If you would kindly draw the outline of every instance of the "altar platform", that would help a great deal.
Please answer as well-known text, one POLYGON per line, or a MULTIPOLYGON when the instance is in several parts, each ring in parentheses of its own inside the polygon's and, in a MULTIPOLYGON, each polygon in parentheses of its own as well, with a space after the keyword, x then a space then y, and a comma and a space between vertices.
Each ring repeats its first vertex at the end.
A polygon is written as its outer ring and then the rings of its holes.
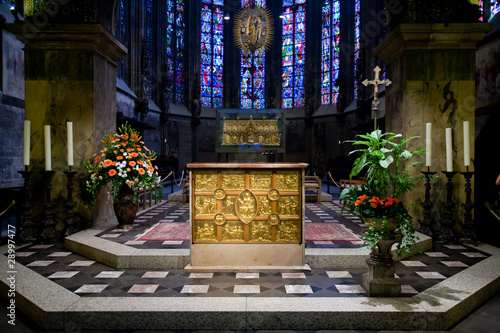
MULTIPOLYGON (((65 243, 18 247, 16 253, 16 310, 25 313, 34 322, 48 330, 181 330, 257 330, 261 329, 288 330, 362 330, 373 329, 420 330, 446 330, 500 291, 500 249, 483 244, 476 246, 464 244, 433 244, 423 234, 414 257, 401 259, 397 264, 396 273, 403 287, 403 296, 396 298, 379 298, 367 297, 361 288, 361 276, 367 270, 364 262, 369 252, 357 241, 307 241, 306 261, 312 270, 303 272, 187 273, 183 269, 189 259, 189 241, 182 240, 138 241, 156 225, 171 223, 188 223, 188 204, 165 202, 140 212, 132 229, 126 232, 111 224, 85 230, 66 238, 65 243)), ((354 216, 340 216, 338 202, 306 203, 306 223, 341 223, 356 236, 363 228, 354 216)), ((2 269, 0 289, 5 296, 7 271, 2 269)), ((0 263, 6 267, 8 257, 0 256, 0 263)))

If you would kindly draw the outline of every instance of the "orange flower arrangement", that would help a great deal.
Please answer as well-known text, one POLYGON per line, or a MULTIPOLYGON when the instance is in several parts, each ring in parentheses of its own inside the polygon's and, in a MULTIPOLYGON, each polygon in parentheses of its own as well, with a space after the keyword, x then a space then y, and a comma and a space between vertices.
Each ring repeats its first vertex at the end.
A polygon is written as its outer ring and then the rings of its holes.
POLYGON ((139 188, 141 187, 148 188, 161 186, 159 176, 152 163, 156 157, 154 152, 150 151, 144 144, 137 132, 129 124, 124 124, 119 129, 118 133, 112 133, 105 136, 102 141, 105 146, 99 154, 95 154, 91 160, 82 164, 90 175, 86 185, 87 190, 92 196, 91 204, 94 204, 100 188, 104 187, 108 182, 112 182, 112 191, 113 199, 115 199, 119 191, 123 186, 127 186, 133 190, 137 203, 139 188))

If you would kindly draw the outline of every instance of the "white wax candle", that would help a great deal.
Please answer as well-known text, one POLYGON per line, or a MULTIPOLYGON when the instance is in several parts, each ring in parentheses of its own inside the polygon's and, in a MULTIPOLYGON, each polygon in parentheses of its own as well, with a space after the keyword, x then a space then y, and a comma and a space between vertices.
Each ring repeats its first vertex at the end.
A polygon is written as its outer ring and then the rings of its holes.
POLYGON ((44 131, 45 157, 45 170, 47 171, 51 171, 51 146, 50 129, 50 125, 45 125, 44 127, 44 131))
POLYGON ((430 167, 431 165, 431 142, 432 123, 426 123, 426 142, 425 140, 426 146, 426 166, 430 167))
POLYGON ((463 132, 464 138, 463 136, 464 150, 464 165, 466 166, 470 166, 470 149, 469 130, 469 121, 464 121, 463 124, 463 132))
POLYGON ((30 135, 31 129, 31 124, 30 120, 25 120, 24 123, 24 140, 23 161, 23 165, 28 166, 30 163, 30 139, 31 133, 30 135))
POLYGON ((67 154, 68 166, 72 166, 74 165, 73 146, 73 123, 71 122, 67 122, 67 154))
POLYGON ((446 139, 446 168, 447 172, 451 172, 453 171, 452 152, 452 135, 451 128, 447 128, 445 129, 446 139))

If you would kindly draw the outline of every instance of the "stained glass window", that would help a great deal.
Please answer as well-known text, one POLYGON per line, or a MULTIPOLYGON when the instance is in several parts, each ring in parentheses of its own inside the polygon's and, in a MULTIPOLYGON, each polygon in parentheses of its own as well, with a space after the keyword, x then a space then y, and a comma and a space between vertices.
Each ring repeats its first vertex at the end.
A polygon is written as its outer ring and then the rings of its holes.
POLYGON ((305 0, 283 0, 282 37, 282 108, 303 107, 305 102, 304 93, 304 75, 305 53, 305 34, 306 28, 305 15, 306 11, 305 6, 305 0))
POLYGON ((496 0, 491 0, 491 6, 490 17, 491 17, 499 12, 500 12, 500 2, 499 2, 496 0))
POLYGON ((322 46, 321 69, 321 80, 322 84, 321 91, 321 104, 335 104, 338 98, 339 88, 337 84, 337 80, 339 76, 339 70, 340 58, 339 60, 340 51, 339 47, 340 43, 340 0, 326 0, 323 5, 322 10, 322 46))
MULTIPOLYGON (((115 32, 116 37, 123 45, 127 46, 127 36, 126 32, 130 29, 127 29, 127 9, 126 5, 129 3, 121 0, 119 5, 118 12, 118 18, 116 23, 115 32)), ((122 78, 125 73, 125 62, 123 57, 119 63, 119 71, 118 76, 122 78)))
POLYGON ((1 0, 1 2, 11 6, 12 7, 16 8, 15 7, 15 3, 14 0, 1 0))
POLYGON ((185 45, 184 47, 185 19, 184 17, 185 13, 184 0, 166 0, 166 57, 166 69, 170 92, 169 103, 182 104, 185 102, 184 94, 185 80, 184 75, 185 71, 184 66, 184 57, 185 45))
POLYGON ((478 0, 478 3, 477 3, 480 9, 481 15, 479 19, 479 21, 484 21, 484 4, 483 0, 478 0))
MULTIPOLYGON (((244 109, 258 109, 265 108, 265 54, 264 50, 260 50, 252 54, 249 52, 241 52, 241 70, 240 107, 244 109)), ((266 8, 266 0, 241 0, 241 8, 254 5, 257 7, 266 8)))
POLYGON ((355 5, 355 12, 354 10, 355 15, 354 28, 354 76, 354 99, 357 99, 358 82, 357 81, 358 75, 357 77, 358 65, 358 59, 360 52, 360 0, 355 0, 354 7, 355 5))
POLYGON ((202 0, 201 17, 201 72, 200 85, 201 89, 200 93, 201 105, 207 107, 219 108, 222 107, 223 87, 223 15, 223 0, 202 0))

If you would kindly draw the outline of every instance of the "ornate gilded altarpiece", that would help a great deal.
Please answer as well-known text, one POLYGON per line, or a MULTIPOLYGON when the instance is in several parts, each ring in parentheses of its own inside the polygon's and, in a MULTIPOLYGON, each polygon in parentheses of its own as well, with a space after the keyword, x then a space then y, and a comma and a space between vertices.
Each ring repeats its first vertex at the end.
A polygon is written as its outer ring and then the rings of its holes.
MULTIPOLYGON (((219 265, 225 265, 239 258, 238 265, 251 265, 266 262, 267 265, 279 263, 279 258, 271 260, 272 252, 287 252, 286 245, 295 247, 287 253, 297 253, 292 265, 301 265, 303 260, 304 236, 304 200, 303 177, 307 163, 194 163, 187 165, 191 173, 191 186, 190 201, 192 244, 191 248, 192 260, 205 255, 208 262, 218 257, 219 265), (266 248, 267 244, 276 247, 266 248), (196 253, 202 249, 203 254, 196 253), (201 245, 215 245, 211 247, 201 245)), ((197 266, 203 265, 198 262, 197 266)))
POLYGON ((216 153, 261 152, 271 149, 279 153, 285 153, 285 133, 284 129, 285 117, 282 109, 219 109, 217 112, 217 140, 216 153))

